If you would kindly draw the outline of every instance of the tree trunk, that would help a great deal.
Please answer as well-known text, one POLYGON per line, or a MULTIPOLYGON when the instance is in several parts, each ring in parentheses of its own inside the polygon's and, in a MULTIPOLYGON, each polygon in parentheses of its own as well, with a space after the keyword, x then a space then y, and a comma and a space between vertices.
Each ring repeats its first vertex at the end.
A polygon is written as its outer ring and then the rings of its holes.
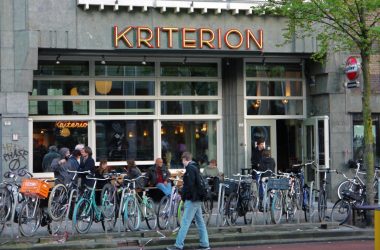
POLYGON ((361 54, 362 61, 363 81, 363 91, 362 104, 363 112, 364 134, 364 145, 365 143, 364 152, 364 165, 366 169, 366 176, 367 204, 374 204, 374 190, 373 186, 374 170, 374 161, 373 144, 374 140, 372 132, 372 128, 371 105, 370 107, 371 99, 371 94, 370 71, 369 64, 370 60, 369 51, 362 51, 361 54))

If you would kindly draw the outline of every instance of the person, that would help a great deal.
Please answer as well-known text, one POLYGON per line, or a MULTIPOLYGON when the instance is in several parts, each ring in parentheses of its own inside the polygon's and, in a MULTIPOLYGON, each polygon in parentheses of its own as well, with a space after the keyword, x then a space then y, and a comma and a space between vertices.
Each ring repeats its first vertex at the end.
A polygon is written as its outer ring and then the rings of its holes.
MULTIPOLYGON (((106 159, 101 159, 99 165, 96 169, 95 174, 96 178, 104 179, 104 175, 109 173, 109 171, 108 164, 106 159)), ((102 189, 103 187, 107 182, 107 180, 98 180, 97 183, 97 189, 102 189)))
POLYGON ((212 190, 211 190, 215 195, 218 191, 220 180, 220 179, 222 176, 222 174, 217 167, 217 161, 214 159, 213 158, 210 162, 210 164, 204 168, 202 175, 206 177, 210 177, 209 184, 210 186, 211 184, 212 190))
POLYGON ((193 219, 195 218, 196 224, 198 228, 199 237, 200 241, 200 249, 210 249, 209 245, 209 241, 207 229, 203 219, 202 212, 202 203, 200 199, 197 191, 197 187, 200 179, 200 172, 196 163, 192 159, 192 154, 189 152, 184 152, 182 155, 182 162, 186 169, 183 179, 184 183, 183 182, 182 198, 184 201, 184 212, 181 224, 176 240, 175 245, 167 248, 167 250, 180 250, 184 248, 184 241, 186 237, 188 230, 193 219))
POLYGON ((171 193, 171 184, 169 180, 169 179, 171 175, 169 171, 165 165, 163 163, 163 159, 158 157, 155 161, 155 165, 148 170, 147 175, 149 182, 147 183, 151 186, 155 186, 162 191, 165 195, 169 196, 171 193))
POLYGON ((54 173, 54 177, 56 178, 55 183, 58 184, 62 184, 66 185, 67 184, 71 181, 69 173, 67 172, 68 168, 67 160, 68 160, 70 156, 70 152, 68 148, 64 147, 59 150, 59 154, 60 156, 54 159, 53 160, 51 164, 50 168, 54 173))
MULTIPOLYGON (((81 154, 80 150, 74 150, 68 160, 67 164, 68 170, 73 171, 77 171, 79 168, 80 164, 81 154)), ((68 173, 70 177, 70 180, 72 180, 72 179, 75 174, 76 173, 68 173)))
MULTIPOLYGON (((275 166, 276 164, 274 160, 271 156, 271 154, 270 150, 263 150, 261 163, 259 165, 258 170, 263 172, 267 170, 271 170, 273 173, 275 170, 275 166)), ((264 174, 260 177, 267 177, 271 176, 272 173, 268 172, 264 174)))
MULTIPOLYGON (((130 159, 128 160, 127 161, 127 169, 125 178, 131 180, 131 179, 135 179, 143 174, 141 172, 140 170, 137 166, 134 159, 130 159)), ((144 178, 141 178, 136 181, 136 188, 141 188, 145 186, 145 183, 144 178)))
POLYGON ((53 145, 49 147, 49 149, 48 153, 44 155, 42 162, 42 168, 43 172, 50 172, 52 171, 50 167, 53 160, 60 157, 60 155, 56 146, 53 145))
MULTIPOLYGON (((95 173, 95 162, 93 158, 92 157, 92 150, 90 147, 86 146, 85 146, 81 154, 82 156, 82 160, 79 167, 78 171, 90 171, 91 175, 95 173)), ((85 176, 82 176, 82 183, 83 183, 87 186, 92 188, 94 184, 94 180, 87 179, 85 176)))
POLYGON ((252 151, 251 164, 252 169, 258 170, 259 165, 262 160, 262 155, 263 151, 265 148, 265 142, 264 138, 258 138, 256 142, 256 146, 254 150, 252 151))

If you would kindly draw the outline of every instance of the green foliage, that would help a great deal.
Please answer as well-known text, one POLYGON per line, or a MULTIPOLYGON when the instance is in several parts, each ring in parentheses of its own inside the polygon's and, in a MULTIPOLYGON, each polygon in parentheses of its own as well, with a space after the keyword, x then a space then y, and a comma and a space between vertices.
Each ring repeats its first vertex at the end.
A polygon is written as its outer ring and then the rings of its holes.
POLYGON ((252 8, 254 14, 260 16, 280 16, 288 18, 287 27, 284 32, 285 43, 292 42, 295 38, 316 37, 318 44, 318 50, 312 58, 319 61, 324 58, 328 52, 333 52, 345 50, 354 51, 366 51, 367 54, 371 54, 371 47, 374 41, 380 39, 380 28, 378 27, 380 19, 380 0, 277 0, 268 0, 266 3, 252 8))

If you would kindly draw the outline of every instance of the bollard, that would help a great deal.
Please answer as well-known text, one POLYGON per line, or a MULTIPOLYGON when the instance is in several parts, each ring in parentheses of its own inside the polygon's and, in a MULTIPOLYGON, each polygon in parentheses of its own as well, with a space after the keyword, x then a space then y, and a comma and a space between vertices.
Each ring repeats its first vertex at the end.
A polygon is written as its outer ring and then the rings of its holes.
POLYGON ((375 249, 380 249, 380 209, 376 209, 375 212, 375 226, 374 230, 375 236, 375 249))

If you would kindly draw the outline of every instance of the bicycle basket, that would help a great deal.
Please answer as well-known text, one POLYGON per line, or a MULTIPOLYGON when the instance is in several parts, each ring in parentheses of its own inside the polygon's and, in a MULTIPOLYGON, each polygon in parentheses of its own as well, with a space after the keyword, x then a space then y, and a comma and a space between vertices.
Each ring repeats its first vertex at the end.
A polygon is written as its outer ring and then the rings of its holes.
POLYGON ((238 187, 238 183, 232 180, 225 180, 224 183, 225 184, 229 186, 225 188, 225 195, 228 196, 232 193, 235 192, 237 192, 238 187))
POLYGON ((268 181, 267 185, 267 189, 270 190, 272 189, 277 190, 288 190, 290 186, 290 179, 288 178, 279 178, 281 179, 270 178, 268 181))
POLYGON ((43 199, 48 197, 49 191, 49 184, 46 183, 46 182, 36 179, 23 179, 22 182, 20 190, 21 194, 22 193, 26 196, 35 196, 43 199))

